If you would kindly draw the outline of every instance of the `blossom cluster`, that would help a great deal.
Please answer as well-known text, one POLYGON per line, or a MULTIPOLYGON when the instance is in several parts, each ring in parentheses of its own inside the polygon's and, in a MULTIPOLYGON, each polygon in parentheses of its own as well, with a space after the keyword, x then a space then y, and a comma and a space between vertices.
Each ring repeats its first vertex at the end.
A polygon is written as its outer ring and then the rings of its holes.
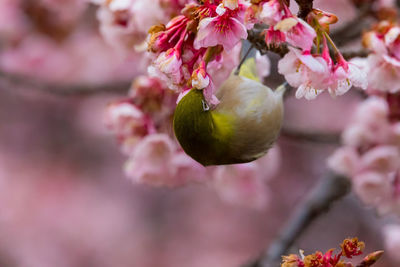
MULTIPOLYGON (((118 56, 119 52, 107 45, 94 27, 83 23, 90 19, 88 12, 90 8, 88 0, 73 0, 69 1, 49 0, 32 1, 14 0, 0 0, 0 37, 1 41, 0 60, 0 67, 4 72, 33 77, 47 83, 47 82, 63 84, 102 84, 113 81, 130 79, 138 70, 134 67, 138 64, 118 56)), ((140 60, 136 55, 131 55, 130 60, 140 60)))
MULTIPOLYGON (((318 251, 313 254, 305 256, 301 250, 300 256, 293 254, 287 256, 283 256, 281 267, 345 267, 353 267, 354 265, 349 262, 345 262, 342 258, 352 259, 353 257, 358 256, 362 254, 365 247, 364 241, 363 243, 356 238, 350 238, 344 240, 340 246, 341 248, 340 252, 336 254, 333 253, 335 249, 331 249, 324 253, 318 251)), ((377 251, 366 256, 363 260, 361 264, 356 266, 371 266, 379 259, 383 252, 381 251, 377 251)))
MULTIPOLYGON (((338 173, 348 176, 352 180, 354 193, 367 205, 374 207, 380 215, 393 214, 400 215, 400 93, 400 26, 395 21, 396 14, 392 17, 387 15, 390 10, 393 6, 393 1, 378 1, 375 6, 381 12, 385 12, 386 16, 363 35, 362 44, 370 52, 367 58, 355 58, 351 62, 357 65, 367 73, 368 86, 366 92, 367 99, 360 103, 356 109, 351 123, 347 126, 342 135, 343 146, 337 150, 328 160, 329 167, 338 173)), ((384 228, 385 244, 389 254, 395 261, 399 261, 397 250, 400 245, 399 225, 390 225, 384 228)))
POLYGON ((290 51, 279 63, 279 72, 284 75, 289 84, 298 89, 296 94, 298 98, 314 99, 317 95, 325 90, 329 91, 331 95, 341 95, 347 92, 353 85, 365 89, 367 85, 365 73, 356 65, 345 60, 329 36, 329 25, 338 21, 335 15, 316 9, 309 14, 306 21, 294 15, 283 1, 274 0, 260 1, 239 1, 206 1, 202 4, 190 4, 183 9, 181 15, 174 18, 166 25, 154 25, 150 30, 149 50, 156 54, 156 58, 149 70, 151 74, 163 77, 169 87, 183 93, 192 88, 203 90, 206 100, 212 105, 216 105, 218 101, 214 96, 215 88, 212 78, 214 73, 207 68, 209 61, 217 61, 222 62, 220 55, 222 51, 230 51, 243 39, 247 37, 247 29, 251 29, 256 23, 268 25, 268 29, 264 31, 266 45, 270 47, 277 47, 288 43, 290 51), (335 59, 330 58, 328 40, 335 52, 335 59))
POLYGON ((247 38, 247 30, 244 18, 247 5, 246 1, 205 1, 201 4, 189 4, 181 11, 181 15, 175 17, 165 25, 161 24, 155 25, 149 30, 148 50, 154 53, 155 59, 148 70, 150 75, 160 77, 166 82, 169 88, 177 91, 182 95, 192 88, 202 90, 206 101, 212 106, 219 103, 214 94, 216 86, 211 74, 219 72, 222 64, 227 64, 227 57, 235 57, 236 53, 230 52, 240 47, 240 40, 247 38), (227 51, 230 53, 222 53, 227 51))
MULTIPOLYGON (((285 78, 290 85, 297 88, 296 95, 297 98, 315 99, 318 95, 324 91, 328 91, 332 96, 341 95, 345 93, 353 86, 359 87, 363 89, 367 88, 366 73, 354 64, 346 61, 337 47, 329 35, 329 31, 330 25, 336 23, 338 19, 335 15, 321 10, 315 9, 308 15, 306 19, 308 23, 294 16, 287 8, 283 8, 283 16, 277 23, 272 20, 272 24, 266 33, 266 43, 272 45, 276 45, 285 40, 290 45, 289 51, 278 64, 279 71, 285 78), (332 58, 330 52, 331 48, 336 57, 332 58), (281 40, 276 36, 281 36, 281 40)), ((268 14, 275 14, 275 12, 268 12, 268 14)), ((280 5, 278 0, 275 5, 280 5)))
POLYGON ((177 99, 177 95, 167 88, 161 80, 154 77, 142 76, 135 80, 129 94, 129 98, 109 104, 106 114, 106 123, 108 127, 117 138, 123 153, 129 157, 125 165, 125 173, 133 182, 159 186, 175 187, 191 183, 198 183, 206 185, 213 189, 227 202, 254 208, 263 208, 268 202, 268 190, 266 183, 269 178, 274 176, 278 169, 280 156, 278 148, 274 148, 264 157, 254 162, 238 165, 221 166, 205 168, 185 154, 176 141, 172 133, 172 117, 177 99))
POLYGON ((343 133, 343 147, 339 148, 331 157, 328 162, 329 166, 335 171, 351 178, 353 182, 355 191, 364 203, 376 207, 380 213, 385 213, 392 212, 399 213, 400 209, 399 187, 400 153, 400 137, 399 106, 400 100, 399 95, 392 95, 388 94, 386 99, 376 96, 370 97, 361 104, 357 109, 352 122, 343 133))
POLYGON ((177 11, 183 8, 190 0, 157 0, 151 2, 151 8, 149 8, 149 2, 145 0, 114 0, 110 1, 102 0, 90 0, 94 3, 100 6, 97 12, 97 16, 100 23, 100 31, 105 39, 112 45, 118 48, 129 50, 142 50, 141 45, 144 45, 147 34, 147 32, 152 25, 168 22, 172 16, 176 15, 177 11))
MULTIPOLYGON (((120 142, 122 150, 129 158, 125 168, 127 175, 135 181, 155 185, 178 186, 192 181, 211 184, 218 190, 224 188, 220 193, 232 202, 237 202, 238 188, 242 188, 241 192, 247 191, 249 202, 266 203, 265 187, 262 185, 261 172, 268 167, 273 169, 275 164, 268 164, 261 160, 250 164, 207 168, 203 168, 184 154, 172 135, 171 122, 174 106, 190 89, 201 90, 208 105, 212 108, 220 103, 215 94, 219 87, 238 64, 242 40, 247 38, 248 32, 256 24, 268 25, 267 29, 262 32, 267 46, 274 47, 289 45, 289 52, 279 63, 279 72, 284 75, 289 84, 298 88, 295 96, 312 99, 326 89, 333 95, 344 94, 352 85, 366 88, 365 75, 356 65, 345 60, 329 36, 329 25, 337 21, 336 16, 315 8, 305 20, 294 15, 285 1, 269 0, 252 1, 242 0, 168 1, 155 1, 153 8, 144 14, 141 11, 146 2, 141 0, 113 0, 111 1, 96 1, 100 6, 98 13, 101 31, 105 38, 113 43, 129 49, 141 50, 145 41, 148 52, 148 76, 137 79, 132 88, 129 99, 111 104, 108 109, 108 125, 120 142), (331 58, 330 48, 334 49, 335 59, 331 58), (212 177, 206 180, 202 177, 212 177)), ((270 73, 268 57, 257 55, 257 62, 264 65, 260 80, 270 73)), ((276 152, 270 151, 267 157, 276 158, 276 152)))
POLYGON ((366 32, 363 37, 363 44, 366 48, 371 50, 371 54, 365 59, 358 58, 353 61, 367 71, 369 84, 367 92, 368 98, 359 105, 354 115, 353 122, 343 131, 343 145, 329 160, 328 164, 335 171, 351 177, 354 185, 354 190, 364 203, 376 207, 380 214, 400 213, 400 193, 399 189, 400 169, 400 75, 400 26, 394 22, 383 20, 373 27, 371 31, 366 32))
POLYGON ((400 25, 391 21, 385 20, 375 25, 372 30, 364 34, 363 39, 363 46, 371 52, 367 59, 356 59, 356 62, 368 73, 369 93, 374 94, 383 92, 384 93, 396 93, 400 91, 400 25))

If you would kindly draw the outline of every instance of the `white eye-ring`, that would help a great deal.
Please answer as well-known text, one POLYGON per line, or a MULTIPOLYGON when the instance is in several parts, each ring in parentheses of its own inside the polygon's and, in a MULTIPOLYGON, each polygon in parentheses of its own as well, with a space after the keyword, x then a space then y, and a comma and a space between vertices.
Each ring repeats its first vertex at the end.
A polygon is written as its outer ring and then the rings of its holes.
POLYGON ((210 108, 208 104, 203 100, 202 99, 203 111, 207 111, 211 109, 210 108))

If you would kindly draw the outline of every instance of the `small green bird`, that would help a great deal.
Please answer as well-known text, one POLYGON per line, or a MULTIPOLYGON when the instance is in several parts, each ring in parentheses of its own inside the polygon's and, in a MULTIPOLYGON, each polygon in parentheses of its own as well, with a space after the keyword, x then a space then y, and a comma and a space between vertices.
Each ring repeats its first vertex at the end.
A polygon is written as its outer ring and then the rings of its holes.
POLYGON ((254 57, 250 58, 243 64, 238 75, 232 73, 217 91, 216 95, 221 102, 213 109, 209 109, 201 90, 193 89, 182 98, 176 108, 173 123, 174 131, 177 139, 185 152, 194 159, 205 166, 244 163, 255 160, 266 154, 277 138, 283 121, 283 100, 284 86, 274 91, 261 83, 257 77, 254 57))

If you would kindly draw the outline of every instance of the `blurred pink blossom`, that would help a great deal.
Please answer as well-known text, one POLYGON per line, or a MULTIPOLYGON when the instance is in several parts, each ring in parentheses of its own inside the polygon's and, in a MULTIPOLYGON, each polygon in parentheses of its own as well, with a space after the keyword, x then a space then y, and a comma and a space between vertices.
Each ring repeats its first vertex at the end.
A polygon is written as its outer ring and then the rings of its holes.
POLYGON ((213 178, 211 182, 212 185, 223 200, 233 204, 258 209, 263 209, 269 204, 269 191, 266 182, 276 174, 280 164, 280 152, 278 147, 274 147, 263 157, 256 161, 250 163, 233 165, 219 166, 215 167, 213 178))
POLYGON ((400 263, 400 256, 399 252, 400 248, 400 225, 396 224, 392 224, 384 227, 383 231, 384 237, 385 246, 385 250, 392 259, 399 263, 400 263))
POLYGON ((354 191, 365 204, 375 207, 380 214, 393 213, 399 214, 400 208, 399 173, 400 175, 400 150, 399 143, 396 142, 396 133, 390 119, 390 113, 393 107, 391 103, 387 102, 384 98, 374 97, 370 97, 357 107, 354 115, 353 122, 347 127, 343 133, 343 140, 344 146, 338 149, 328 160, 328 166, 336 172, 347 176, 352 179, 354 191))
POLYGON ((125 167, 125 171, 128 177, 134 181, 140 183, 144 183, 156 186, 176 186, 185 184, 187 177, 176 176, 177 168, 172 160, 177 149, 176 145, 168 135, 164 134, 153 134, 145 137, 135 148, 131 156, 128 160, 125 167))

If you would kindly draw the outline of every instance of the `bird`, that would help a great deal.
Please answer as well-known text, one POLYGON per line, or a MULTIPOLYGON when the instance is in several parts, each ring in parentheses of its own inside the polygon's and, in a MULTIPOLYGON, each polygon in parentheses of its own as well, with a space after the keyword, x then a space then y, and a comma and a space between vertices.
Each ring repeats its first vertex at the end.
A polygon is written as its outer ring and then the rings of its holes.
POLYGON ((242 65, 239 72, 232 72, 216 92, 216 96, 220 101, 215 108, 210 108, 204 97, 202 90, 192 88, 178 103, 175 110, 173 120, 173 127, 176 138, 186 154, 204 166, 236 164, 251 162, 263 156, 272 147, 278 136, 282 125, 284 112, 283 97, 286 88, 283 84, 274 91, 261 83, 256 73, 255 58, 249 58, 242 65))

